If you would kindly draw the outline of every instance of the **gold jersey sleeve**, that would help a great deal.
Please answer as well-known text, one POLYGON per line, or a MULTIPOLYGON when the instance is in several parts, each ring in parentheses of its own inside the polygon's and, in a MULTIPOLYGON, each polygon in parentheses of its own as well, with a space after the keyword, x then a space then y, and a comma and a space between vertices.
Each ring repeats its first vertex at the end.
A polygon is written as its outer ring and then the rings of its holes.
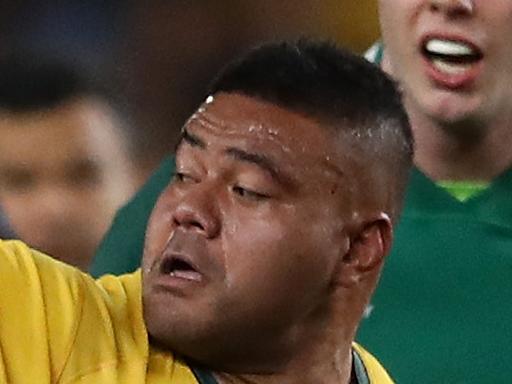
POLYGON ((149 348, 146 331, 143 324, 140 291, 140 273, 118 277, 110 276, 97 281, 76 269, 30 249, 20 241, 0 241, 0 383, 18 384, 83 383, 174 383, 193 384, 197 382, 187 365, 177 360, 170 354, 153 351, 149 348))

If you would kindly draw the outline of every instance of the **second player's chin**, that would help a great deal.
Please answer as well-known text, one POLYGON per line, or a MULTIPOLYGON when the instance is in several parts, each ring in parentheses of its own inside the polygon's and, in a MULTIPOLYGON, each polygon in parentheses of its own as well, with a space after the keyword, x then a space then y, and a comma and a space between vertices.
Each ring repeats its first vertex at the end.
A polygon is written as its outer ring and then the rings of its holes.
POLYGON ((453 95, 449 95, 441 93, 437 93, 427 100, 423 100, 420 107, 425 115, 435 122, 445 125, 457 124, 472 120, 478 114, 479 104, 473 101, 453 95))
POLYGON ((464 129, 465 132, 469 126, 474 125, 478 122, 479 119, 473 111, 463 110, 456 110, 449 113, 439 114, 434 115, 435 120, 441 125, 445 127, 453 127, 453 129, 464 129))

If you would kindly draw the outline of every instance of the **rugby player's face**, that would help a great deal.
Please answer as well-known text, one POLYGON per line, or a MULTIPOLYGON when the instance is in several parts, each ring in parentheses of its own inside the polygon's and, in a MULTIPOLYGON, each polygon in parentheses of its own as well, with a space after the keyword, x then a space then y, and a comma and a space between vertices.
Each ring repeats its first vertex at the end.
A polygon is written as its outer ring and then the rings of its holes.
POLYGON ((509 38, 512 34, 512 1, 506 0, 379 0, 382 34, 391 65, 391 71, 398 79, 405 90, 410 112, 419 112, 441 123, 454 123, 467 121, 487 121, 510 110, 510 101, 512 97, 512 46, 509 38))
POLYGON ((347 242, 344 230, 344 221, 349 212, 340 164, 344 162, 334 149, 336 145, 332 132, 311 120, 291 111, 243 95, 219 93, 214 99, 210 98, 187 123, 176 156, 176 176, 159 198, 148 227, 143 264, 143 295, 145 318, 149 332, 153 338, 174 351, 199 360, 210 359, 207 353, 229 355, 234 359, 249 355, 251 350, 268 343, 301 321, 324 304, 336 266, 347 242))

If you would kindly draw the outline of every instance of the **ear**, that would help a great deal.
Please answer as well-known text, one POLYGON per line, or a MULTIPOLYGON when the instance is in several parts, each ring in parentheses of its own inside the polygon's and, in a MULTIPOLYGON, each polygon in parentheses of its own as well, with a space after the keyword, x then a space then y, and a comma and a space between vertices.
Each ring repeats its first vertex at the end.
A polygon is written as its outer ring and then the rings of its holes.
POLYGON ((362 225, 359 231, 351 238, 349 247, 347 252, 340 256, 339 266, 336 277, 338 284, 347 287, 355 285, 369 276, 377 275, 383 262, 385 257, 390 250, 392 241, 392 226, 391 221, 386 214, 381 214, 379 217, 362 225))

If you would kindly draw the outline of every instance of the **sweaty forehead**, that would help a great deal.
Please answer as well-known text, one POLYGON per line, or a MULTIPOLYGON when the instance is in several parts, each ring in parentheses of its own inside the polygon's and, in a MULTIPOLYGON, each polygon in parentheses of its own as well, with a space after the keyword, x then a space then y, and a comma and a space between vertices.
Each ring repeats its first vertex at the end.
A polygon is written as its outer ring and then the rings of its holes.
POLYGON ((312 119, 293 111, 259 99, 235 93, 220 93, 207 99, 187 123, 186 129, 213 135, 220 135, 227 139, 231 138, 244 137, 253 139, 257 141, 268 141, 270 145, 274 144, 283 148, 287 152, 302 152, 312 141, 325 151, 329 142, 328 131, 320 126, 317 122, 312 119))
POLYGON ((251 97, 234 93, 221 93, 207 99, 193 116, 188 121, 184 128, 189 144, 191 135, 201 141, 199 146, 206 148, 210 146, 222 150, 227 147, 236 148, 269 158, 282 167, 301 174, 300 178, 309 177, 313 174, 338 177, 344 174, 344 169, 347 164, 347 160, 339 150, 339 145, 334 138, 333 131, 310 118, 294 111, 251 97))

